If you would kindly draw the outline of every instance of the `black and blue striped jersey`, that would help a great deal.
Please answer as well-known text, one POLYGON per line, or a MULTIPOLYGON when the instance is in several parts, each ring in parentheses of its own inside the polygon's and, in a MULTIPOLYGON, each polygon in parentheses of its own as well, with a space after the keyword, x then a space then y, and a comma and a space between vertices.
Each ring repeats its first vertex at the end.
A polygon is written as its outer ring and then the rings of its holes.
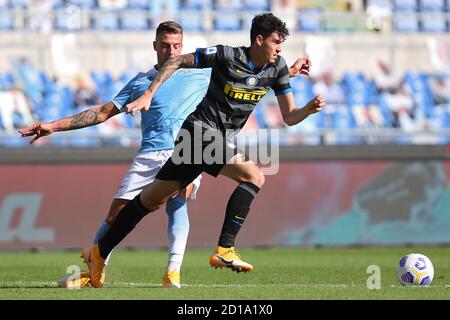
POLYGON ((218 45, 213 47, 197 49, 195 53, 195 62, 197 68, 212 68, 210 83, 206 95, 192 114, 188 117, 187 121, 201 121, 204 126, 221 131, 226 136, 228 129, 235 133, 243 127, 256 105, 271 88, 278 95, 286 94, 291 91, 289 80, 289 72, 286 62, 280 55, 273 64, 267 64, 257 69, 250 59, 248 47, 234 47, 218 45))

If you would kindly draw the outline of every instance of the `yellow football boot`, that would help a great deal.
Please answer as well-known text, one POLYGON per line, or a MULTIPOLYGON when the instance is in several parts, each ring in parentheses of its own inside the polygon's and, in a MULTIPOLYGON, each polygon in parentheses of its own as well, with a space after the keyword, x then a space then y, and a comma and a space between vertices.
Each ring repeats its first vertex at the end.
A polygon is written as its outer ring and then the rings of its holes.
POLYGON ((234 247, 228 248, 224 248, 220 246, 217 246, 214 254, 210 256, 210 265, 215 268, 221 268, 226 267, 232 269, 232 271, 241 272, 248 272, 254 270, 252 265, 241 260, 241 256, 236 252, 234 247))
MULTIPOLYGON (((59 279, 58 286, 60 287, 72 289, 75 288, 80 288, 87 287, 91 286, 90 278, 88 272, 81 272, 80 275, 79 279, 73 279, 73 274, 69 274, 65 276, 60 280, 59 279)), ((102 284, 106 281, 106 276, 105 272, 103 272, 100 280, 102 284)))
POLYGON ((180 280, 180 274, 181 273, 170 270, 164 274, 163 278, 163 282, 162 287, 165 288, 179 288, 181 287, 180 280))
POLYGON ((100 255, 99 248, 97 244, 89 248, 83 248, 81 256, 84 260, 88 267, 89 271, 90 282, 93 287, 98 288, 102 287, 103 285, 101 281, 103 270, 105 266, 105 260, 100 255))

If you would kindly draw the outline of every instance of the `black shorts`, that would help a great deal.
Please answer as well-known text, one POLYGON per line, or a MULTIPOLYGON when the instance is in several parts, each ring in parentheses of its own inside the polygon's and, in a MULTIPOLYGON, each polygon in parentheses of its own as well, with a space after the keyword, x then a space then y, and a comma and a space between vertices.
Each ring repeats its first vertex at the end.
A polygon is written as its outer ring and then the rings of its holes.
POLYGON ((220 171, 231 158, 239 152, 235 144, 228 141, 219 130, 211 130, 190 122, 185 121, 182 126, 176 140, 173 154, 156 175, 156 179, 168 181, 179 181, 182 189, 184 188, 197 178, 203 171, 217 178, 220 171))

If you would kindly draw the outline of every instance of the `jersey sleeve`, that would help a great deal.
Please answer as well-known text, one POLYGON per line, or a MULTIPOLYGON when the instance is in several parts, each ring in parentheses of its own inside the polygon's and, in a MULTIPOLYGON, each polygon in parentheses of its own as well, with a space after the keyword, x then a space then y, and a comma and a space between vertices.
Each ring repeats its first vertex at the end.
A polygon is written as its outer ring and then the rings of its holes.
POLYGON ((276 96, 286 94, 293 91, 292 90, 289 81, 289 72, 288 67, 283 57, 280 56, 280 59, 278 65, 278 70, 277 77, 275 81, 272 85, 272 89, 274 90, 276 96))
POLYGON ((206 48, 198 48, 195 52, 195 61, 196 67, 201 68, 211 68, 215 62, 223 63, 233 57, 233 51, 231 47, 220 45, 206 48))
POLYGON ((134 85, 136 78, 137 77, 135 77, 126 84, 112 100, 112 102, 121 112, 125 111, 122 108, 132 101, 132 97, 134 85))

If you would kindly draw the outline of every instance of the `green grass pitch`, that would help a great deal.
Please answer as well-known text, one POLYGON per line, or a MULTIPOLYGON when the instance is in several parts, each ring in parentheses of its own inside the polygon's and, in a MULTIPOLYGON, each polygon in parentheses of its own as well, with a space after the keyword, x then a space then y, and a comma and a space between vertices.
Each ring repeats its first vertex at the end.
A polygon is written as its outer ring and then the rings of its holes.
POLYGON ((57 287, 57 281, 66 274, 67 266, 78 265, 85 269, 78 252, 0 253, 0 299, 155 299, 162 300, 245 299, 258 300, 343 299, 450 299, 450 247, 408 247, 404 248, 271 248, 243 249, 239 251, 245 260, 253 264, 255 268, 253 272, 236 274, 227 269, 216 270, 209 267, 210 250, 196 249, 187 249, 181 275, 183 285, 181 289, 164 289, 160 288, 162 274, 166 263, 167 255, 166 250, 119 250, 114 252, 109 265, 106 285, 103 289, 85 288, 71 290, 57 287), (402 287, 396 279, 395 266, 403 255, 415 252, 427 255, 434 264, 435 275, 431 287, 402 287), (366 271, 370 265, 378 265, 381 271, 381 289, 367 289, 367 279, 372 275, 366 271))

